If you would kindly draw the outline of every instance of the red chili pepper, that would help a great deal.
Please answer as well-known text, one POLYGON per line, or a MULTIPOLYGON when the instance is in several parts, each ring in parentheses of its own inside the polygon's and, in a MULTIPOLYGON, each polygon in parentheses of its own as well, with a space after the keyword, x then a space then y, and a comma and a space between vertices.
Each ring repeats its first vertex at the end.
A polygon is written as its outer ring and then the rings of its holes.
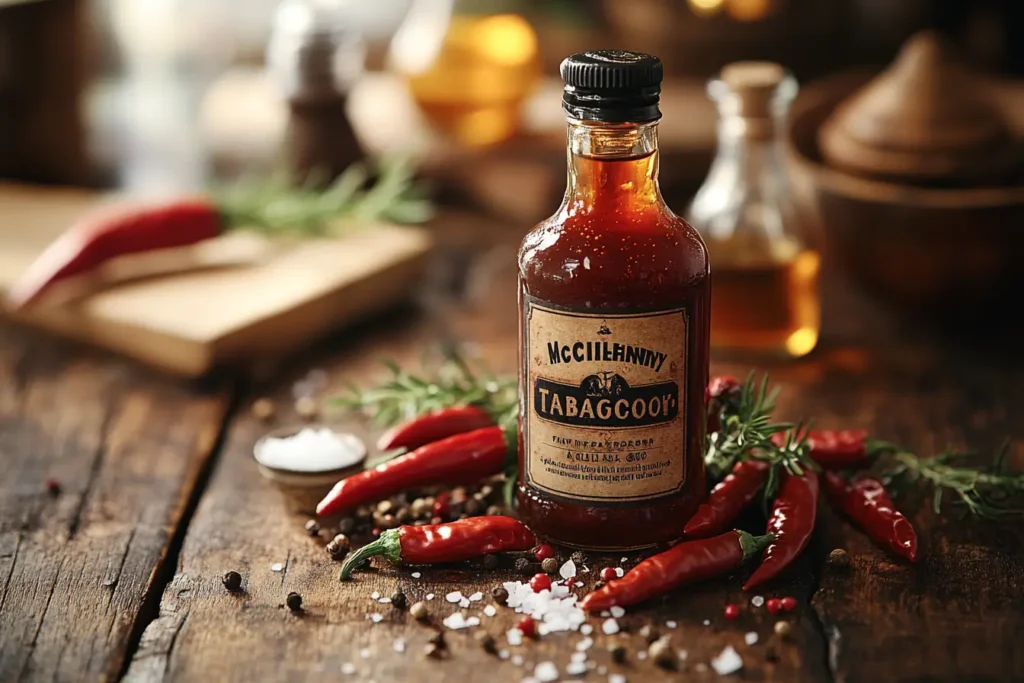
POLYGON ((494 420, 488 412, 479 407, 470 405, 453 407, 420 416, 390 429, 381 436, 377 445, 380 450, 404 449, 413 450, 422 446, 455 435, 494 425, 494 420))
POLYGON ((897 510, 881 482, 871 477, 861 477, 849 482, 833 472, 825 472, 825 490, 830 503, 854 522, 874 541, 899 556, 913 562, 917 560, 917 534, 909 520, 897 510))
MULTIPOLYGON (((824 469, 830 470, 862 469, 870 466, 878 452, 893 449, 890 445, 870 439, 867 431, 859 429, 837 430, 827 430, 817 429, 807 432, 806 437, 810 457, 824 469)), ((778 445, 784 445, 786 433, 779 432, 773 435, 772 439, 778 445)))
POLYGON ((806 545, 814 529, 819 493, 819 482, 816 474, 809 470, 800 476, 785 473, 767 525, 767 529, 776 538, 765 550, 761 564, 744 585, 744 590, 749 590, 766 582, 780 574, 800 553, 806 545))
POLYGON ((118 208, 91 215, 75 224, 48 247, 36 260, 22 278, 13 285, 7 296, 13 308, 21 308, 35 301, 55 284, 71 277, 93 271, 114 257, 168 248, 186 246, 219 236, 224 231, 225 223, 217 205, 206 199, 185 199, 146 208, 118 208))
POLYGON ((483 555, 509 551, 523 551, 532 548, 536 542, 534 534, 518 520, 504 516, 484 516, 464 519, 440 525, 406 526, 384 531, 378 539, 353 552, 345 561, 341 569, 341 579, 348 580, 353 570, 371 557, 382 556, 392 564, 431 564, 457 562, 483 555))
POLYGON ((718 432, 721 427, 721 414, 730 397, 738 392, 742 385, 734 376, 716 376, 711 378, 705 390, 705 403, 707 411, 707 433, 718 432))
POLYGON ((507 434, 499 427, 495 426, 453 436, 421 447, 414 451, 340 481, 317 506, 317 515, 329 515, 345 511, 366 503, 383 499, 409 489, 438 484, 467 484, 502 471, 510 450, 515 444, 515 437, 507 434))
POLYGON ((763 487, 768 477, 770 465, 756 459, 737 462, 730 473, 712 489, 707 499, 685 525, 684 534, 693 538, 707 537, 719 534, 726 530, 740 513, 744 509, 763 487))
POLYGON ((666 551, 640 562, 620 579, 609 582, 602 588, 587 595, 580 604, 582 609, 593 612, 608 609, 613 606, 629 606, 662 594, 681 585, 706 579, 734 569, 761 552, 772 540, 772 534, 755 537, 744 531, 729 531, 716 537, 680 543, 666 551))

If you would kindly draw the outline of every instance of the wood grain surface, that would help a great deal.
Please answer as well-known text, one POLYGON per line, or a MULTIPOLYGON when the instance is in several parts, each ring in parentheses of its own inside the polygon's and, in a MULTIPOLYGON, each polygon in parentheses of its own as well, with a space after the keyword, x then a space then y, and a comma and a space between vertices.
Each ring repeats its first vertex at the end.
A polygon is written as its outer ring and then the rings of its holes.
MULTIPOLYGON (((477 565, 398 570, 378 565, 347 583, 337 581, 338 566, 303 528, 316 495, 296 499, 261 477, 250 455, 254 441, 269 428, 299 422, 290 408, 294 383, 314 368, 325 371, 324 397, 348 381, 368 382, 381 375, 380 357, 412 365, 439 342, 461 341, 498 371, 513 371, 515 360, 515 296, 507 247, 480 253, 469 234, 449 254, 467 253, 469 273, 433 273, 423 310, 391 314, 322 346, 272 383, 242 391, 208 481, 199 475, 210 436, 200 437, 207 419, 221 418, 224 402, 165 385, 118 364, 69 351, 47 355, 39 338, 3 332, 0 453, 20 483, 5 483, 0 519, 0 577, 7 585, 0 608, 0 680, 116 678, 123 665, 126 680, 349 680, 382 683, 456 680, 519 683, 543 660, 556 663, 564 680, 608 681, 608 673, 624 673, 628 681, 717 680, 706 664, 729 643, 745 662, 739 681, 844 681, 1023 680, 1024 658, 1016 646, 1024 633, 1024 535, 1019 522, 994 525, 934 517, 922 501, 903 502, 919 528, 925 559, 914 567, 899 564, 822 506, 820 528, 797 565, 761 595, 798 597, 790 639, 772 637, 776 617, 752 606, 739 588, 748 569, 630 610, 621 621, 630 632, 606 637, 594 617, 593 670, 578 678, 564 674, 581 634, 555 634, 510 649, 508 661, 486 654, 473 638, 475 630, 493 633, 501 647, 517 616, 505 606, 468 631, 447 632, 451 656, 435 662, 422 653, 434 629, 369 596, 403 590, 412 601, 434 594, 428 603, 434 625, 455 609, 443 596, 453 590, 486 595, 466 612, 480 615, 491 587, 510 576, 508 569, 490 572, 477 565), (643 625, 655 625, 688 655, 677 672, 665 672, 640 657, 643 625), (52 468, 79 483, 86 502, 76 504, 75 487, 54 501, 37 489, 52 468), (280 411, 272 426, 257 421, 247 409, 254 396, 273 396, 280 411), (234 569, 243 575, 244 593, 230 594, 220 585, 223 572, 234 569), (848 549, 853 562, 847 571, 829 566, 825 557, 836 547, 848 549), (627 665, 612 665, 606 645, 622 641, 630 652, 627 665), (181 539, 173 533, 189 500, 200 500, 181 539), (297 616, 283 606, 290 590, 303 594, 305 611, 297 616), (723 619, 722 608, 732 601, 745 606, 736 622, 723 619), (107 573, 119 577, 111 595, 102 585, 107 573), (159 476, 138 461, 145 451, 147 464, 162 463, 159 476), (168 557, 176 558, 175 572, 162 572, 168 557)), ((803 361, 767 365, 783 392, 778 411, 781 417, 813 416, 820 427, 858 426, 924 454, 967 443, 989 453, 1010 436, 1014 465, 1022 467, 1024 379, 1019 360, 990 345, 981 350, 950 346, 909 325, 897 326, 853 296, 841 282, 827 293, 825 333, 819 350, 803 361)), ((328 412, 323 421, 370 436, 365 424, 328 412)), ((745 364, 715 362, 714 372, 746 373, 745 364)), ((743 522, 754 530, 761 521, 752 513, 743 522)), ((620 560, 615 556, 593 559, 598 566, 620 560)))

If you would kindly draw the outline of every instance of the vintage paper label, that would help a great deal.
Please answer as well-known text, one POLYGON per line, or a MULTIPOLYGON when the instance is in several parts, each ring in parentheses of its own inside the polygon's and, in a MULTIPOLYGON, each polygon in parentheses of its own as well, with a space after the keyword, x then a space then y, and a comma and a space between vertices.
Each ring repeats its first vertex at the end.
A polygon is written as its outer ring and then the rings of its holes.
POLYGON ((563 310, 527 296, 524 300, 523 336, 527 410, 524 425, 524 473, 529 485, 563 500, 610 504, 651 500, 680 491, 685 479, 685 396, 688 320, 686 308, 633 313, 563 310))

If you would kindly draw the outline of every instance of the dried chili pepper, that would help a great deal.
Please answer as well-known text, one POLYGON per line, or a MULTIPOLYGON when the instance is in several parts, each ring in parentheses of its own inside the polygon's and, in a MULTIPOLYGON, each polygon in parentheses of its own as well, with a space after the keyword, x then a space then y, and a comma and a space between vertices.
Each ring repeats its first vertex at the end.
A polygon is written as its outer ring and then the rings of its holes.
MULTIPOLYGON (((889 444, 869 438, 868 431, 859 429, 835 430, 816 429, 807 431, 805 437, 810 457, 824 469, 831 470, 861 469, 869 467, 879 453, 896 450, 889 444)), ((773 436, 773 441, 781 446, 786 434, 781 433, 773 436)))
POLYGON ((12 307, 21 308, 35 301, 57 283, 93 270, 114 257, 168 248, 188 246, 221 235, 225 225, 218 207, 210 201, 203 199, 185 199, 153 207, 108 209, 90 216, 74 225, 47 248, 31 266, 24 276, 13 285, 7 296, 12 307))
POLYGON ((711 378, 705 390, 705 403, 707 411, 707 433, 717 432, 721 427, 721 414, 733 397, 740 392, 742 385, 734 376, 716 376, 711 378))
POLYGON ((394 427, 381 436, 377 445, 380 450, 404 449, 413 450, 422 446, 454 435, 476 430, 493 425, 495 421, 487 411, 477 406, 469 405, 451 407, 417 417, 394 427))
POLYGON ((346 511, 363 504, 380 500, 412 488, 441 484, 468 484, 503 471, 510 453, 515 449, 515 436, 496 425, 450 437, 421 447, 411 452, 340 481, 317 506, 317 514, 323 516, 346 511))
POLYGON ((727 476, 713 488, 706 500, 686 524, 684 531, 685 535, 696 538, 719 534, 726 530, 740 513, 763 487, 768 477, 770 467, 767 463, 757 460, 739 461, 727 476))
POLYGON ((859 477, 852 481, 848 481, 839 475, 831 472, 825 472, 825 489, 827 497, 832 505, 858 525, 873 541, 913 563, 917 557, 917 535, 911 523, 895 507, 888 493, 880 481, 871 477, 859 477))
POLYGON ((706 579, 734 569, 763 551, 774 538, 771 534, 756 537, 744 531, 730 531, 713 538, 684 542, 639 563, 621 578, 607 583, 604 587, 585 596, 580 605, 582 609, 593 612, 608 609, 613 606, 628 606, 665 593, 681 585, 706 579))
POLYGON ((469 518, 439 525, 405 526, 383 532, 379 538, 351 554, 342 566, 341 578, 347 581, 355 568, 373 556, 382 556, 392 564, 431 564, 457 562, 492 553, 530 550, 537 542, 532 532, 518 520, 503 516, 469 518))
POLYGON ((744 590, 749 590, 764 583, 777 576, 796 558, 806 545, 814 529, 819 493, 819 483, 817 474, 808 470, 801 475, 785 473, 767 524, 767 530, 776 538, 765 550, 761 564, 744 585, 744 590))

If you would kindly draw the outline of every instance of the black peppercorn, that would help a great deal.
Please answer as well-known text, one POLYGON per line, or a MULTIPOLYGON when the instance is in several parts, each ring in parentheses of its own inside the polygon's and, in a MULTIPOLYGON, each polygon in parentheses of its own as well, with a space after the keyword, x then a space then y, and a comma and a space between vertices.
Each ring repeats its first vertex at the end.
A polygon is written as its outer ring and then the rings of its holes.
POLYGON ((845 569, 849 567, 850 563, 850 559, 848 554, 844 549, 838 548, 831 551, 828 557, 827 561, 829 565, 841 569, 845 569))
POLYGON ((295 592, 290 592, 286 598, 286 604, 289 610, 293 612, 301 611, 303 599, 299 593, 295 592))
POLYGON ((339 533, 344 534, 351 534, 355 529, 356 523, 354 519, 350 517, 346 517, 340 521, 338 529, 339 533))
POLYGON ((320 526, 318 522, 313 519, 309 519, 305 524, 305 529, 307 533, 311 536, 317 536, 320 530, 320 526))
POLYGON ((500 604, 504 604, 507 602, 509 595, 507 590, 502 586, 496 586, 491 592, 492 597, 500 604))
POLYGON ((496 642, 493 636, 487 633, 481 632, 476 635, 476 638, 484 651, 492 655, 497 654, 497 647, 496 642))
POLYGON ((391 596, 391 603, 395 608, 400 610, 404 609, 407 605, 407 599, 406 595, 402 591, 398 591, 391 596))
POLYGON ((623 664, 626 660, 627 650, 622 644, 617 644, 609 647, 609 651, 614 662, 618 664, 623 664))
POLYGON ((444 633, 443 631, 437 631, 429 640, 428 638, 428 643, 434 645, 440 649, 447 649, 447 644, 444 633))
POLYGON ((658 630, 649 625, 645 625, 640 629, 639 634, 642 637, 650 644, 652 644, 660 638, 660 634, 658 630))
POLYGON ((548 557, 542 561, 541 566, 543 571, 548 574, 553 574, 558 571, 559 567, 558 561, 553 557, 548 557))
POLYGON ((534 563, 531 563, 526 557, 521 557, 516 560, 515 564, 515 568, 517 572, 524 573, 530 572, 531 568, 534 563))
POLYGON ((479 515, 483 508, 478 500, 470 499, 465 502, 463 509, 464 513, 470 516, 474 516, 479 515))
POLYGON ((581 551, 576 551, 571 554, 570 558, 579 568, 587 564, 587 558, 585 554, 581 551))
POLYGON ((498 568, 500 564, 500 560, 498 556, 494 554, 484 555, 483 563, 483 567, 489 570, 493 570, 498 568))
POLYGON ((234 571, 227 571, 222 578, 222 583, 226 589, 232 592, 236 592, 241 588, 242 578, 238 572, 234 571))

